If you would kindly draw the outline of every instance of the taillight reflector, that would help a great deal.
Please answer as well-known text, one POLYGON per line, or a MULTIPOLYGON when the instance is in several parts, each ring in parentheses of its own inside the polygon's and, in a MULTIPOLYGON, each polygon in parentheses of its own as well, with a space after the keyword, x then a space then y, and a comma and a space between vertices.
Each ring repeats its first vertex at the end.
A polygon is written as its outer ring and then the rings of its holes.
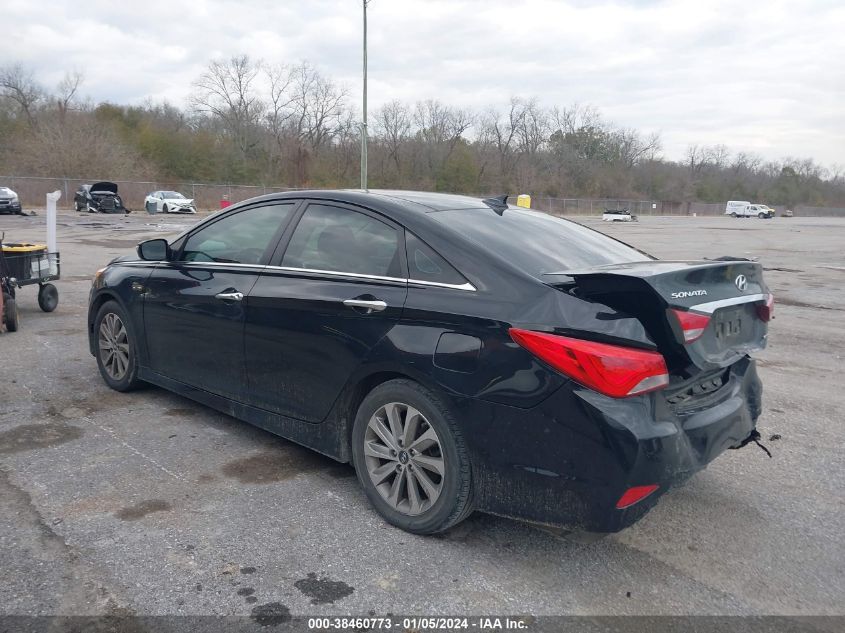
POLYGON ((663 356, 656 352, 571 338, 547 333, 515 329, 509 329, 510 335, 515 342, 562 373, 585 386, 606 395, 617 398, 641 394, 665 387, 669 382, 668 371, 663 356))
POLYGON ((623 509, 633 505, 655 492, 660 487, 657 485, 646 485, 644 486, 640 486, 632 487, 625 491, 616 504, 616 509, 623 509))
POLYGON ((700 338, 704 333, 710 321, 710 316, 695 313, 677 309, 670 309, 677 320, 683 334, 684 343, 690 343, 700 338))
POLYGON ((773 294, 768 294, 765 303, 758 303, 756 307, 758 317, 765 322, 769 322, 773 318, 774 304, 774 299, 773 294))

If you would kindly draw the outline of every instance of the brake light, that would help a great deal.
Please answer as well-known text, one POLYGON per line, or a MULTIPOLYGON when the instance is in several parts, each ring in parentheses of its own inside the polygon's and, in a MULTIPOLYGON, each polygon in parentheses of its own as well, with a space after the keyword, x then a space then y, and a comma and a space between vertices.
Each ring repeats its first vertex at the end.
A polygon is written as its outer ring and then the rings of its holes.
POLYGON ((546 333, 513 328, 509 330, 511 338, 521 346, 557 370, 584 386, 609 396, 618 398, 641 394, 665 387, 669 382, 668 371, 663 357, 660 353, 572 338, 546 333))
POLYGON ((655 492, 660 487, 657 485, 647 485, 645 486, 640 486, 632 487, 625 491, 616 504, 616 509, 623 509, 633 505, 655 492))
POLYGON ((756 306, 758 317, 765 322, 769 322, 773 318, 774 302, 773 294, 768 294, 765 303, 758 303, 756 306))
POLYGON ((681 328, 683 335, 683 341, 685 344, 693 342, 702 336, 710 321, 710 316, 677 309, 670 309, 681 328))

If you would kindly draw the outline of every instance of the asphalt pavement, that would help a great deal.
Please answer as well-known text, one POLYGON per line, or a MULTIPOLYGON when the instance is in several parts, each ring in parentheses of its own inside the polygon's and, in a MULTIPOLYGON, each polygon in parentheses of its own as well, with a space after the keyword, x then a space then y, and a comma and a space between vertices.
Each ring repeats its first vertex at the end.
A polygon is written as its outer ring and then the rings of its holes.
MULTIPOLYGON (((59 308, 51 314, 40 312, 33 287, 19 291, 21 330, 0 337, 0 614, 253 614, 285 608, 292 614, 700 614, 845 614, 845 474, 842 435, 845 302, 845 219, 813 218, 739 219, 642 217, 639 223, 611 225, 590 217, 579 220, 663 258, 684 259, 730 255, 759 257, 777 300, 768 349, 759 354, 765 410, 758 424, 772 459, 754 445, 725 454, 681 488, 671 491, 638 525, 594 543, 582 543, 515 521, 477 514, 445 535, 419 538, 386 525, 369 506, 352 469, 157 387, 122 395, 106 388, 87 349, 85 322, 90 279, 95 270, 149 236, 172 237, 199 218, 133 214, 127 217, 60 213, 58 231, 62 261, 59 308)), ((0 216, 7 241, 44 240, 44 212, 34 217, 0 216)))

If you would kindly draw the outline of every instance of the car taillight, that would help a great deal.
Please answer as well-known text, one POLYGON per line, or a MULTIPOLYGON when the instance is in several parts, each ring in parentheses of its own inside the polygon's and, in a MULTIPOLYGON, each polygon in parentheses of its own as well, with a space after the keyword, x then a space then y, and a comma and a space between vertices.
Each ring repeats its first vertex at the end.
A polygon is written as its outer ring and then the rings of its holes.
POLYGON ((645 498, 657 490, 660 487, 657 485, 648 485, 644 486, 629 487, 616 503, 616 509, 623 509, 631 506, 645 498))
POLYGON ((562 373, 585 386, 606 395, 618 398, 641 394, 665 387, 669 382, 668 371, 663 357, 660 353, 572 338, 546 333, 513 328, 509 330, 511 338, 521 346, 562 373))
POLYGON ((702 336, 710 321, 710 316, 695 313, 677 309, 670 309, 670 312, 674 314, 683 334, 684 343, 690 343, 696 340, 702 336))
POLYGON ((774 302, 773 294, 768 294, 765 303, 758 303, 756 307, 758 317, 765 322, 769 322, 773 318, 774 302))

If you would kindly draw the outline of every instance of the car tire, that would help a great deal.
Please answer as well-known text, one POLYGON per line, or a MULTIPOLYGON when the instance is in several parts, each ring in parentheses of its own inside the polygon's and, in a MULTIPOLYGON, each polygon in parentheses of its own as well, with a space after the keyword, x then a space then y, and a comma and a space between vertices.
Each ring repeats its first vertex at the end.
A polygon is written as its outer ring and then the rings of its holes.
POLYGON ((38 303, 43 312, 51 312, 55 310, 58 305, 59 299, 58 289, 51 283, 40 285, 38 295, 38 303))
POLYGON ((358 409, 352 433, 352 453, 356 472, 368 498, 380 515, 391 524, 414 534, 432 534, 446 530, 468 517, 473 510, 471 466, 467 448, 454 414, 444 400, 423 386, 410 380, 399 379, 380 384, 366 396, 358 409))
POLYGON ((165 205, 164 203, 163 208, 163 213, 169 213, 169 209, 166 203, 165 205))
POLYGON ((15 299, 8 293, 3 293, 3 321, 8 332, 16 332, 19 327, 19 318, 18 311, 15 299))
POLYGON ((126 392, 139 387, 142 383, 138 378, 137 341, 126 313, 116 301, 107 301, 99 309, 94 321, 94 333, 97 341, 96 352, 97 363, 101 376, 108 386, 117 391, 126 392))
POLYGON ((731 217, 733 218, 737 218, 737 215, 734 211, 732 214, 731 212, 731 217))
POLYGON ((766 218, 766 214, 762 213, 759 213, 758 216, 759 219, 764 219, 766 218))

